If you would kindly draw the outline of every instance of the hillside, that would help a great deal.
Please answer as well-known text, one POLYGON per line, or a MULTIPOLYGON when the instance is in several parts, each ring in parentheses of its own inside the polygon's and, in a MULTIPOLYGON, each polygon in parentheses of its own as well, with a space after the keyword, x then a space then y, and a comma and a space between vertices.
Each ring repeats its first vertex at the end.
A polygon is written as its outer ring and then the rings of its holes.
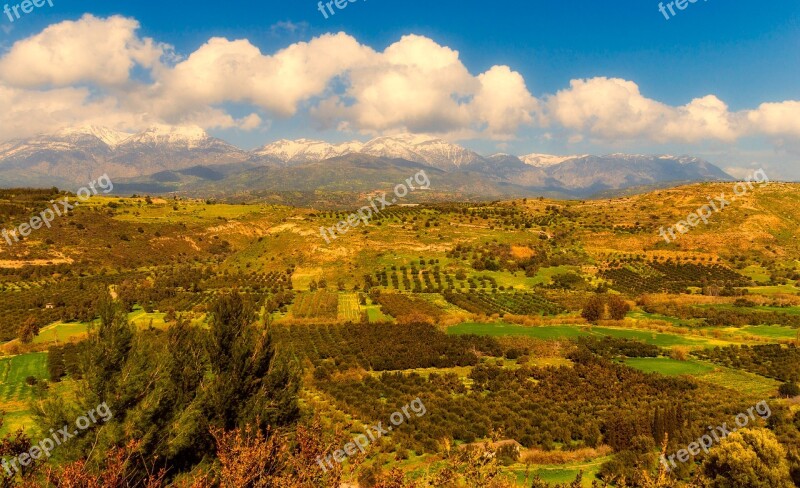
MULTIPOLYGON (((381 462, 417 477, 442 466, 441 435, 465 444, 501 438, 521 445, 520 457, 505 458, 499 472, 523 486, 531 485, 529 468, 548 481, 572 479, 583 469, 586 482, 623 471, 635 445, 614 433, 644 420, 628 416, 634 407, 648 411, 692 403, 695 415, 681 428, 667 422, 671 450, 690 440, 695 429, 728 420, 724 414, 767 399, 775 412, 787 408, 776 392, 781 384, 794 379, 800 360, 792 351, 800 329, 800 246, 796 235, 800 216, 800 185, 780 183, 758 186, 670 244, 657 234, 707 202, 706 195, 732 194, 730 183, 702 183, 628 197, 594 201, 533 199, 390 206, 374 216, 369 226, 346 230, 327 242, 320 231, 348 219, 349 211, 325 211, 270 204, 224 204, 185 198, 97 197, 12 246, 0 241, 0 332, 9 372, 0 400, 9 427, 36 430, 25 400, 35 397, 28 378, 50 385, 51 395, 67 395, 79 386, 79 344, 96 325, 101 299, 109 290, 137 335, 136 347, 153 362, 168 361, 167 340, 188 326, 199 335, 213 327, 215 303, 234 292, 257 304, 259 323, 268 322, 277 346, 306 369, 299 394, 305 408, 325 413, 325 435, 347 426, 346 414, 362 426, 377 422, 417 397, 427 410, 391 436, 390 462, 370 451, 365 467, 381 462), (609 309, 595 319, 585 318, 590 301, 605 301, 609 309), (557 425, 535 416, 538 411, 560 418, 557 425), (29 341, 19 324, 38 328, 29 341), (456 419, 474 411, 468 428, 456 419)), ((10 230, 62 193, 18 190, 0 192, 3 227, 10 230)), ((357 165, 366 185, 382 185, 388 167, 402 174, 422 168, 418 163, 346 157, 337 162, 345 173, 357 165)), ((133 358, 127 368, 146 368, 121 380, 124 391, 142 391, 148 403, 162 393, 140 381, 151 368, 133 358)), ((467 470, 469 459, 449 458, 455 468, 467 470)), ((372 194, 365 194, 348 207, 366 206, 372 194)), ((791 433, 778 436, 783 445, 792 449, 791 433)), ((183 426, 182 410, 168 414, 183 426)), ((113 421, 134 426, 136 416, 113 421)))

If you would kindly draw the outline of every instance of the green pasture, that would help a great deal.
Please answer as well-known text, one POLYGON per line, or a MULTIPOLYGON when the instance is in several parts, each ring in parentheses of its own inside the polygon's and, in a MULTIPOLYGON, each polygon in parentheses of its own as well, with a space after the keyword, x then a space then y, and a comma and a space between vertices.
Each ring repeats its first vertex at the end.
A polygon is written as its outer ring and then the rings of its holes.
POLYGON ((714 330, 727 331, 732 331, 738 334, 762 337, 770 339, 781 340, 788 340, 797 339, 800 335, 800 329, 796 329, 788 327, 778 326, 761 325, 757 326, 746 326, 739 328, 719 328, 714 330))
POLYGON ((769 296, 781 294, 789 294, 793 295, 800 292, 800 288, 793 285, 775 285, 773 286, 762 286, 748 287, 746 288, 750 294, 753 294, 769 296))
POLYGON ((480 323, 471 322, 455 325, 447 329, 448 334, 457 335, 464 335, 471 334, 483 336, 491 336, 495 337, 504 336, 517 336, 530 337, 543 340, 572 339, 579 337, 592 335, 583 327, 566 325, 560 326, 547 326, 529 327, 499 322, 497 323, 480 323))
POLYGON ((48 379, 47 360, 47 352, 38 352, 8 357, 0 358, 0 409, 6 413, 0 434, 21 429, 28 429, 32 427, 29 411, 29 401, 34 398, 35 387, 26 383, 26 378, 33 377, 40 381, 48 379))
POLYGON ((631 367, 647 373, 659 373, 667 376, 690 375, 701 375, 713 371, 714 367, 706 363, 694 360, 682 361, 664 357, 656 358, 628 358, 624 360, 625 364, 631 367))
POLYGON ((662 333, 646 330, 576 325, 534 326, 524 326, 500 322, 494 323, 471 323, 458 324, 449 328, 447 333, 458 335, 471 334, 487 336, 522 336, 545 340, 572 339, 588 336, 607 336, 626 339, 634 339, 645 343, 667 348, 679 346, 701 347, 705 346, 727 344, 726 342, 690 336, 684 336, 676 334, 662 333))
POLYGON ((61 322, 57 322, 41 329, 39 335, 34 338, 33 343, 37 344, 59 342, 68 342, 73 339, 81 337, 86 335, 88 331, 88 323, 80 322, 73 322, 67 323, 61 322))

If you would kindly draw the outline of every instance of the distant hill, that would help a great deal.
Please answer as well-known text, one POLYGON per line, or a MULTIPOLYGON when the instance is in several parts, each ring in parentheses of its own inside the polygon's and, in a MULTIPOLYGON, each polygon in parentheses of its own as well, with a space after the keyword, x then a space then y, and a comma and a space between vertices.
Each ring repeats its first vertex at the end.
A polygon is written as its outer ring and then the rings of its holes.
POLYGON ((106 173, 111 177, 118 192, 209 194, 224 197, 252 194, 265 195, 275 192, 362 192, 391 187, 411 176, 410 172, 425 168, 439 178, 430 195, 467 199, 488 199, 524 196, 539 196, 585 198, 598 194, 606 195, 637 187, 658 187, 689 182, 729 181, 734 178, 709 162, 690 157, 617 154, 566 156, 531 154, 520 157, 504 154, 485 157, 463 147, 431 136, 406 134, 380 137, 364 143, 357 141, 335 144, 314 140, 278 141, 251 151, 245 151, 216 138, 195 127, 157 126, 136 134, 129 134, 101 127, 87 126, 0 144, 0 186, 56 186, 76 188, 106 173))

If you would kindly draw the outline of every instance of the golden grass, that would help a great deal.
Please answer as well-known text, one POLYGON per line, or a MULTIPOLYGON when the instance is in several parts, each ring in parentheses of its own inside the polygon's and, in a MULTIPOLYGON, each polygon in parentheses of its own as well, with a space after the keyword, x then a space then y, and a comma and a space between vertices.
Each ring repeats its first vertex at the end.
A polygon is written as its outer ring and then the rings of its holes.
POLYGON ((522 452, 520 458, 522 462, 526 464, 545 465, 552 465, 565 464, 586 461, 611 454, 613 450, 610 446, 603 445, 596 448, 583 448, 570 451, 546 451, 539 449, 529 449, 522 452))

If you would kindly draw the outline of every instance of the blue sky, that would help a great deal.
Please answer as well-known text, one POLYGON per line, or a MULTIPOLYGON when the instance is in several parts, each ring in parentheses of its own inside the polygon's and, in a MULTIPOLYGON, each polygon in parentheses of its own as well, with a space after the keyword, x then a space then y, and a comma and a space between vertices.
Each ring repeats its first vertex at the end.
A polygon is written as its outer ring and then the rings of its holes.
MULTIPOLYGON (((634 82, 643 98, 671 108, 684 107, 695 99, 712 95, 728 106, 726 112, 742 118, 765 103, 783 104, 800 98, 800 1, 699 0, 667 21, 652 0, 602 2, 572 1, 497 1, 491 2, 359 0, 325 20, 312 0, 249 2, 234 0, 226 2, 84 1, 54 0, 54 7, 40 7, 12 24, 4 16, 0 22, 0 47, 8 52, 13 42, 35 36, 47 27, 90 13, 102 19, 117 14, 139 22, 136 36, 167 44, 184 59, 214 37, 245 39, 267 56, 290 45, 329 33, 344 32, 360 44, 379 53, 411 33, 458 52, 458 60, 474 78, 496 66, 507 66, 524 79, 523 83, 540 108, 531 108, 533 121, 521 121, 509 130, 476 131, 472 129, 493 122, 479 116, 472 127, 442 127, 442 135, 484 153, 501 150, 519 154, 532 152, 569 153, 625 151, 698 154, 726 167, 743 168, 763 164, 788 177, 800 177, 796 162, 800 147, 796 131, 774 128, 797 107, 784 105, 750 118, 749 127, 735 130, 736 136, 709 129, 710 136, 678 137, 674 127, 663 137, 656 133, 657 124, 641 122, 623 133, 594 122, 596 118, 626 116, 612 107, 594 108, 611 112, 594 116, 590 109, 578 120, 562 111, 564 106, 587 102, 581 95, 545 110, 549 96, 570 88, 570 81, 604 78, 634 82), (760 132, 755 125, 770 125, 770 131, 760 132)), ((419 127, 435 127, 434 123, 406 126, 407 119, 365 125, 361 115, 337 113, 337 122, 320 123, 314 107, 331 92, 302 99, 290 116, 248 99, 211 104, 236 118, 255 112, 263 122, 258 129, 210 127, 206 130, 241 146, 253 147, 274 139, 305 137, 339 141, 419 127), (341 119, 348 119, 342 131, 341 119)), ((90 75, 71 84, 109 95, 108 85, 97 89, 90 75)), ((151 66, 133 68, 130 79, 145 82, 152 77, 151 66)), ((682 125, 680 116, 658 113, 655 118, 682 125)), ((359 97, 341 88, 338 93, 345 104, 359 97)), ((24 88, 42 90, 53 86, 30 82, 24 88)), ((585 86, 588 93, 597 93, 597 83, 585 86)), ((337 78, 328 89, 336 91, 337 78)))

